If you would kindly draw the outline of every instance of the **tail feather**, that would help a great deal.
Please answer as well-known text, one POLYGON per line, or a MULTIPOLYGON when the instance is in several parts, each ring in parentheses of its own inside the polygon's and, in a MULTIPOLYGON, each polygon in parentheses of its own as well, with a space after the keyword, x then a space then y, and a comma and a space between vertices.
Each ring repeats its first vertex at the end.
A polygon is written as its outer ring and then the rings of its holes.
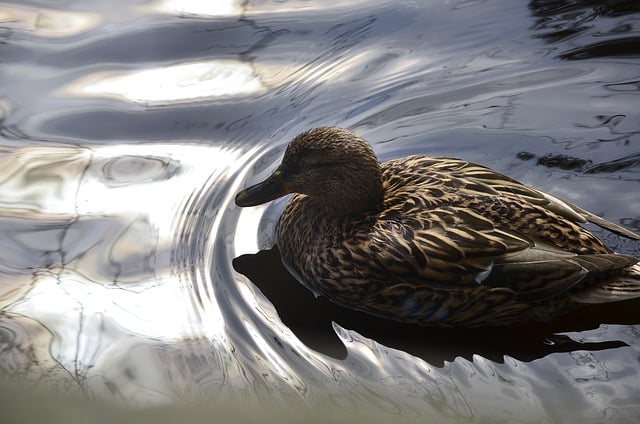
POLYGON ((626 269, 612 281, 577 292, 572 295, 572 300, 578 303, 591 304, 606 303, 636 298, 640 298, 640 262, 626 269))
POLYGON ((640 240, 640 235, 637 234, 627 229, 602 218, 596 215, 586 211, 582 210, 583 214, 587 220, 607 230, 617 234, 624 237, 635 240, 640 240))

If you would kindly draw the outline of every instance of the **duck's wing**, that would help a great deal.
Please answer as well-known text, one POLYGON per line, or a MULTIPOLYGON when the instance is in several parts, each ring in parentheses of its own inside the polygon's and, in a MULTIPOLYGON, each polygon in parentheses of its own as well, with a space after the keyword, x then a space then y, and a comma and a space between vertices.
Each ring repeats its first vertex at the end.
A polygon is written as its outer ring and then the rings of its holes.
POLYGON ((552 195, 527 186, 509 177, 494 171, 489 168, 462 160, 451 158, 447 158, 434 162, 430 167, 448 172, 455 176, 474 183, 467 187, 483 193, 498 195, 502 193, 509 195, 516 195, 533 204, 551 211, 564 218, 580 224, 590 222, 621 236, 640 241, 640 235, 585 210, 576 205, 552 195))
POLYGON ((432 175, 424 172, 429 182, 415 188, 397 187, 398 202, 389 201, 391 205, 384 218, 377 221, 374 229, 348 249, 353 252, 356 266, 360 263, 392 281, 443 288, 469 288, 480 284, 511 289, 523 300, 539 300, 564 292, 589 277, 610 273, 633 265, 637 260, 630 256, 614 254, 592 235, 577 225, 590 219, 594 222, 604 221, 604 227, 623 235, 638 237, 629 231, 589 214, 574 206, 480 166, 457 160, 420 162, 420 168, 436 172, 432 175), (538 229, 525 228, 533 218, 538 229), (440 193, 451 188, 449 195, 440 193))
POLYGON ((539 245, 495 263, 488 278, 483 284, 493 287, 507 287, 513 289, 516 293, 518 300, 525 301, 539 301, 555 296, 580 284, 585 288, 592 285, 600 285, 597 280, 598 276, 611 279, 614 274, 626 269, 637 263, 637 259, 631 256, 612 253, 604 253, 579 255, 560 251, 552 247, 544 247, 539 245))
POLYGON ((380 220, 362 247, 350 246, 356 267, 362 260, 370 270, 392 282, 448 289, 466 289, 481 286, 510 289, 521 301, 536 301, 545 299, 566 291, 580 283, 589 276, 602 275, 631 266, 638 261, 633 257, 611 253, 579 254, 564 250, 539 237, 526 235, 512 229, 502 228, 478 213, 463 207, 447 206, 414 214, 412 218, 380 220), (358 252, 374 253, 369 257, 359 257, 358 252))
POLYGON ((415 156, 385 163, 387 193, 384 212, 374 224, 373 231, 364 231, 364 239, 353 239, 357 245, 347 247, 353 252, 363 251, 363 256, 355 261, 356 267, 363 265, 383 279, 420 286, 427 285, 434 288, 463 289, 481 285, 512 290, 518 298, 531 301, 547 298, 568 290, 580 283, 592 280, 597 276, 607 278, 609 274, 633 265, 638 260, 629 256, 614 254, 598 239, 579 225, 590 220, 622 235, 637 238, 634 234, 555 197, 523 185, 508 177, 481 166, 460 160, 415 156))

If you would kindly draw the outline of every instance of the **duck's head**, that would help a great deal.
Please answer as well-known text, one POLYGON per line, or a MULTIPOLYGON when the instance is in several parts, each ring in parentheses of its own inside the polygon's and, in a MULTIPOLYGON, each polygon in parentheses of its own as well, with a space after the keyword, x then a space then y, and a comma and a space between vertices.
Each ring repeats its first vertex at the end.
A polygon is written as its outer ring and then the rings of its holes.
POLYGON ((345 215, 363 212, 375 209, 383 201, 383 192, 380 166, 372 149, 366 141, 351 131, 335 127, 323 127, 309 130, 295 137, 287 147, 281 164, 275 172, 265 180, 238 193, 235 199, 236 204, 243 207, 259 205, 290 193, 299 193, 307 195, 318 205, 325 208, 329 213, 336 215, 345 215))

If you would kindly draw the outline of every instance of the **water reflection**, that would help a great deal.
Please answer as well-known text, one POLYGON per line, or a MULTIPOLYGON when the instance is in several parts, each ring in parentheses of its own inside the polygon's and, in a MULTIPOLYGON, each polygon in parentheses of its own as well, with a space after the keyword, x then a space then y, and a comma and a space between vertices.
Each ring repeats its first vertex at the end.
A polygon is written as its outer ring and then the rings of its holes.
POLYGON ((59 38, 75 36, 85 33, 97 27, 101 22, 101 16, 96 13, 58 10, 39 7, 31 7, 7 3, 2 3, 0 6, 0 24, 6 29, 28 33, 33 36, 47 38, 59 38))
MULTIPOLYGON (((72 388, 92 396, 138 405, 227 398, 286 406, 292 398, 327 410, 350 411, 356 407, 404 419, 515 422, 636 419, 640 396, 638 389, 638 302, 585 311, 547 325, 515 327, 501 330, 423 329, 396 325, 341 309, 309 293, 284 272, 274 247, 274 230, 283 202, 240 212, 232 203, 236 191, 272 171, 290 137, 311 126, 334 124, 353 128, 371 141, 381 160, 416 153, 464 157, 556 194, 630 228, 639 229, 637 95, 637 57, 627 54, 608 54, 600 46, 618 42, 633 50, 638 7, 627 1, 596 6, 590 2, 435 1, 427 4, 387 2, 148 2, 141 6, 94 0, 74 8, 0 5, 3 67, 0 106, 0 228, 4 234, 0 264, 0 370, 8 377, 72 388), (557 167, 566 159, 577 166, 557 167), (580 60, 559 60, 566 53, 580 60)), ((617 251, 640 256, 640 245, 602 234, 617 251)))
POLYGON ((261 82, 250 65, 238 62, 226 61, 204 61, 194 63, 178 64, 155 69, 150 69, 131 72, 107 73, 93 74, 71 84, 65 92, 81 96, 102 96, 131 101, 148 106, 173 104, 250 95, 256 95, 264 92, 266 88, 261 82))
POLYGON ((51 355, 52 346, 55 334, 39 322, 27 316, 9 312, 1 312, 0 317, 0 350, 2 354, 2 361, 0 361, 0 371, 3 376, 12 376, 17 381, 23 383, 35 383, 42 384, 62 390, 74 392, 79 392, 78 378, 74 375, 73 369, 66 368, 51 355))
POLYGON ((241 1, 235 0, 219 0, 211 2, 205 2, 197 0, 154 0, 144 7, 163 13, 202 17, 234 16, 240 14, 242 10, 240 6, 241 1))
MULTIPOLYGON (((550 0, 534 0, 529 2, 529 7, 537 19, 535 23, 535 29, 544 32, 539 36, 551 42, 557 42, 608 22, 597 18, 613 18, 631 15, 640 11, 640 7, 637 2, 628 0, 609 2, 600 2, 589 0, 570 1, 562 0, 558 1, 550 0)), ((625 32, 631 28, 627 26, 627 19, 619 21, 608 21, 614 24, 615 32, 625 32)))
POLYGON ((534 29, 538 32, 537 36, 552 44, 572 38, 572 45, 579 45, 562 52, 559 57, 564 59, 575 60, 602 57, 628 56, 637 57, 639 38, 634 35, 637 31, 637 20, 632 16, 640 11, 640 7, 636 1, 595 2, 590 0, 576 1, 560 1, 538 0, 529 2, 529 7, 536 18, 534 29))
MULTIPOLYGON (((542 165, 549 168, 559 168, 565 170, 576 170, 587 174, 600 173, 615 173, 634 168, 640 165, 640 154, 634 154, 624 157, 606 162, 595 164, 591 161, 566 155, 560 155, 548 154, 537 158, 536 165, 542 165)), ((531 160, 536 158, 536 155, 528 152, 520 152, 517 157, 522 160, 531 160)))
MULTIPOLYGON (((180 193, 186 181, 201 182, 216 178, 235 155, 209 146, 129 146, 123 145, 88 149, 60 148, 24 148, 7 155, 8 166, 4 167, 0 178, 4 192, 2 207, 8 242, 1 269, 6 276, 13 275, 3 287, 1 302, 8 312, 35 319, 57 336, 54 350, 47 350, 57 362, 67 369, 86 369, 97 371, 95 359, 108 354, 120 341, 136 335, 158 339, 179 340, 192 333, 190 309, 185 307, 188 297, 170 269, 172 239, 175 233, 176 208, 188 199, 190 192, 180 193), (208 167, 190 167, 199 161, 208 167), (189 169, 182 167, 185 162, 191 163, 189 169), (167 197, 167 189, 175 195, 167 197)), ((19 349, 13 344, 9 351, 19 349)))

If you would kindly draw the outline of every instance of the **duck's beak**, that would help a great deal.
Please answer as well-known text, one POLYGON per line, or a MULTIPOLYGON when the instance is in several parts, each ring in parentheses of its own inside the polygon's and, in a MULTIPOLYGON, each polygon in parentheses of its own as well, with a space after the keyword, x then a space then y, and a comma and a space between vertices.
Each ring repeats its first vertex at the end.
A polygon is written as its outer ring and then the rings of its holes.
POLYGON ((242 191, 237 194, 235 200, 236 205, 243 207, 247 207, 259 205, 276 199, 292 192, 282 177, 282 171, 277 170, 265 180, 242 191))

